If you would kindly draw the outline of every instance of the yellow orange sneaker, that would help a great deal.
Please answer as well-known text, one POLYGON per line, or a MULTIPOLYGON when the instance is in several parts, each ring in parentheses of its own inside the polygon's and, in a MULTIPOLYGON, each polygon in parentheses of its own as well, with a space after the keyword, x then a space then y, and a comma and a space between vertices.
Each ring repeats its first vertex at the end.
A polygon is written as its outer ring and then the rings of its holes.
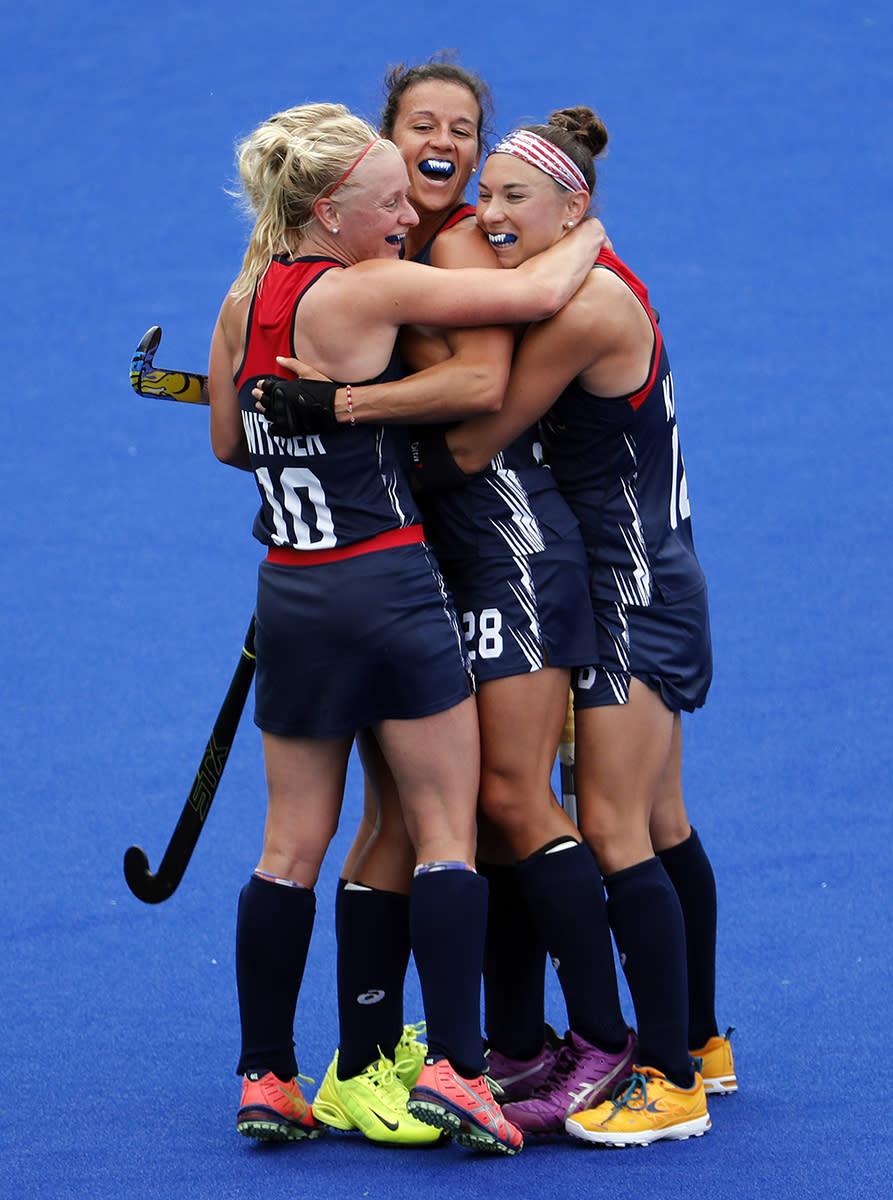
POLYGON ((325 1130, 314 1118, 311 1107, 304 1098, 297 1080, 282 1081, 273 1073, 248 1072, 243 1078, 241 1104, 237 1116, 237 1129, 240 1134, 262 1141, 280 1141, 301 1140, 319 1137, 325 1130))
POLYGON ((658 1140, 681 1140, 704 1134, 711 1126, 702 1077, 696 1073, 694 1085, 687 1089, 674 1084, 654 1068, 636 1067, 632 1077, 616 1089, 614 1099, 604 1102, 593 1109, 575 1113, 567 1118, 564 1129, 573 1136, 594 1144, 615 1147, 646 1145, 658 1140))
POLYGON ((378 1143, 406 1146, 436 1144, 441 1138, 441 1131, 414 1118, 407 1110, 409 1091, 399 1078, 391 1061, 383 1057, 355 1076, 340 1081, 337 1073, 338 1055, 337 1051, 313 1102, 313 1111, 316 1119, 339 1130, 360 1130, 368 1140, 378 1143))
POLYGON ((423 1066, 416 1085, 411 1090, 408 1105, 409 1112, 419 1120, 446 1131, 456 1143, 474 1150, 511 1154, 519 1152, 523 1146, 523 1135, 517 1127, 506 1119, 493 1097, 486 1076, 480 1075, 471 1079, 460 1076, 445 1058, 434 1059, 429 1057, 423 1066))
POLYGON ((724 1036, 715 1036, 709 1039, 703 1047, 691 1051, 691 1055, 696 1061, 696 1066, 702 1075, 705 1091, 709 1094, 731 1094, 738 1090, 734 1061, 730 1040, 734 1027, 729 1027, 724 1036))

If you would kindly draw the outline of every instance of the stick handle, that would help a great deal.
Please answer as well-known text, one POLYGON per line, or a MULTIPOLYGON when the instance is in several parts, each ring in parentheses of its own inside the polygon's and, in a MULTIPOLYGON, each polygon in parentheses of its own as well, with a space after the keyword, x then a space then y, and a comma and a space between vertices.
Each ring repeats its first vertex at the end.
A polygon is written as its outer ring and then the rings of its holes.
POLYGON ((574 822, 577 823, 577 808, 575 766, 575 728, 572 691, 569 695, 567 711, 558 751, 559 770, 562 794, 561 798, 562 806, 574 822))
POLYGON ((181 881, 207 817, 224 769, 234 739, 255 672, 254 637, 256 619, 252 616, 236 669, 205 749, 188 797, 156 874, 151 873, 145 852, 138 846, 130 846, 124 855, 124 874, 128 885, 135 896, 146 903, 160 903, 171 896, 181 881))

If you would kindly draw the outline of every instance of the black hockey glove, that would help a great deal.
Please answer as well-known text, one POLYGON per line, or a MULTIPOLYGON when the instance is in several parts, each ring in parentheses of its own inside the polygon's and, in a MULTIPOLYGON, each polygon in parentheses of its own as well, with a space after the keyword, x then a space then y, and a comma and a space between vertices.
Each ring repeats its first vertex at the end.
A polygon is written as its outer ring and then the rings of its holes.
POLYGON ((263 396, 264 415, 268 418, 271 433, 276 437, 290 438, 300 435, 319 434, 338 428, 334 410, 334 399, 338 386, 335 382, 311 380, 299 378, 290 380, 274 377, 266 377, 259 386, 263 396))
POLYGON ((414 480, 421 490, 428 492, 448 491, 465 485, 469 478, 459 467, 448 448, 445 430, 437 427, 417 427, 412 432, 410 446, 414 480))

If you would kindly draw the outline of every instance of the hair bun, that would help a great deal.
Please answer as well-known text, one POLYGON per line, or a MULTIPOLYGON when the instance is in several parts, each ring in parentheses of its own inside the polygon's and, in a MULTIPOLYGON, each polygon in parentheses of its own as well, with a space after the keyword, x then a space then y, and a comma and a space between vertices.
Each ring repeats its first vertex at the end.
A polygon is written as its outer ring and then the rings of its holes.
POLYGON ((585 106, 577 106, 571 108, 554 111, 549 115, 548 124, 564 130, 574 136, 591 154, 593 158, 598 157, 608 144, 608 133, 604 124, 593 110, 585 106))

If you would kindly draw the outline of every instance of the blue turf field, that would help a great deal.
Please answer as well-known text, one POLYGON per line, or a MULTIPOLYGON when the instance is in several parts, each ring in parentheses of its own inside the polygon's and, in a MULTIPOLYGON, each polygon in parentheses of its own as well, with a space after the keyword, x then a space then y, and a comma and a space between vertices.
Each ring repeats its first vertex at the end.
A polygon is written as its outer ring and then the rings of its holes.
MULTIPOLYGON (((314 1198, 516 1196, 683 1198, 887 1196, 890 1167, 884 1037, 891 1027, 891 474, 893 438, 885 375, 893 261, 887 227, 893 195, 893 15, 889 3, 808 0, 742 5, 689 0, 676 9, 645 0, 474 8, 445 0, 425 16, 393 7, 159 3, 143 12, 109 0, 83 6, 40 0, 0 11, 4 78, 3 317, 0 339, 8 392, 3 416, 0 773, 6 822, 0 999, 6 1070, 3 1196, 221 1200, 270 1192, 314 1198), (307 100, 337 99, 374 118, 386 64, 452 47, 494 87, 497 131, 580 101, 599 109, 613 138, 600 178, 601 213, 619 252, 649 284, 673 360, 697 543, 710 582, 717 672, 707 708, 686 723, 686 787, 692 817, 714 860, 721 896, 719 1019, 733 1024, 743 1091, 711 1106, 715 1128, 705 1139, 639 1151, 600 1152, 569 1145, 531 1146, 514 1161, 490 1161, 452 1149, 397 1154, 344 1135, 271 1153, 235 1136, 237 1021, 232 953, 236 893, 257 859, 264 801, 258 734, 245 720, 205 833, 179 893, 157 909, 139 904, 123 884, 122 851, 139 840, 157 867, 233 669, 254 598, 253 484, 210 456, 205 411, 134 397, 127 381, 128 358, 147 325, 164 327, 160 364, 203 370, 216 309, 238 267, 247 230, 228 195, 234 139, 275 110, 307 100)), ((352 774, 341 833, 318 893, 320 914, 298 1018, 301 1070, 320 1079, 334 1044, 333 885, 360 797, 352 774)))

